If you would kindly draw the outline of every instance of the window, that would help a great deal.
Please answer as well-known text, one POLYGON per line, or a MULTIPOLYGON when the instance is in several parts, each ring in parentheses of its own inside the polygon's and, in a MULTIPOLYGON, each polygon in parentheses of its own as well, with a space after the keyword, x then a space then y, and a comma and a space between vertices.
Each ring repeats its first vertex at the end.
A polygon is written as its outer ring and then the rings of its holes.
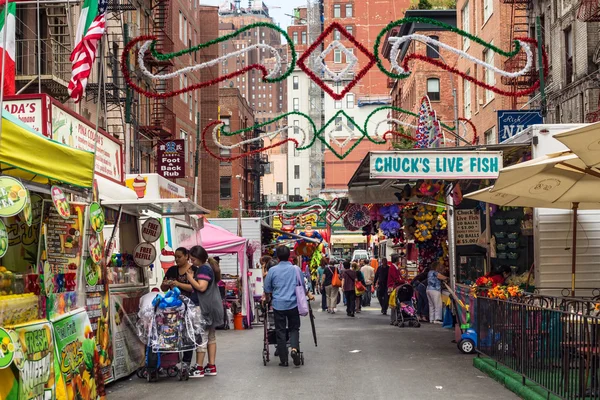
POLYGON ((224 177, 220 177, 220 198, 226 199, 231 198, 231 185, 232 177, 230 176, 222 176, 224 177))
POLYGON ((188 40, 188 26, 187 19, 188 18, 184 17, 184 23, 183 21, 184 26, 183 39, 184 44, 187 44, 188 40))
POLYGON ((495 127, 492 127, 484 133, 484 136, 485 144, 495 144, 496 142, 495 127))
POLYGON ((299 111, 300 107, 299 106, 299 98, 293 98, 293 110, 295 111, 299 111))
POLYGON ((427 79, 427 94, 431 102, 432 101, 440 101, 440 82, 438 78, 431 78, 427 79))
POLYGON ((183 15, 181 11, 179 11, 179 36, 180 40, 183 40, 183 15))
MULTIPOLYGON (((463 97, 464 109, 464 118, 469 119, 471 118, 471 82, 465 79, 463 79, 463 93, 464 99, 463 97)), ((469 71, 467 71, 467 75, 469 75, 469 71)))
POLYGON ((491 16, 493 12, 493 0, 483 0, 483 23, 485 24, 487 21, 491 16))
POLYGON ((345 9, 345 17, 348 18, 354 17, 353 16, 353 5, 351 4, 346 4, 345 9))
POLYGON ((293 132, 295 136, 300 134, 299 124, 299 120, 294 120, 293 122, 294 130, 293 132))
POLYGON ((283 182, 276 182, 276 194, 280 195, 283 194, 283 182))
POLYGON ((335 120, 335 127, 336 125, 335 131, 342 131, 342 117, 336 117, 335 120))
POLYGON ((341 5, 339 4, 334 4, 333 9, 333 17, 336 18, 341 18, 341 5))
POLYGON ((188 98, 189 116, 189 120, 192 121, 194 120, 194 114, 193 116, 194 110, 194 106, 192 94, 193 92, 191 91, 189 92, 188 93, 188 98))
MULTIPOLYGON (((484 73, 485 75, 485 83, 491 86, 495 85, 495 72, 487 68, 484 73)), ((485 62, 491 65, 494 65, 494 52, 487 49, 484 53, 484 58, 485 62)), ((485 94, 485 98, 486 104, 494 98, 494 92, 490 91, 491 90, 486 90, 485 94)))
MULTIPOLYGON (((439 47, 437 44, 431 43, 427 43, 426 55, 430 58, 439 58, 440 56, 439 51, 439 47)), ((430 36, 431 39, 434 40, 438 41, 440 37, 436 36, 430 36)))
POLYGON ((337 109, 342 109, 342 101, 340 100, 335 100, 334 103, 334 108, 337 109))
POLYGON ((293 90, 298 90, 299 88, 299 77, 297 76, 293 76, 293 90))
POLYGON ((302 45, 303 44, 307 44, 307 32, 305 31, 304 30, 301 34, 302 45))
POLYGON ((351 57, 352 58, 350 55, 350 54, 354 54, 354 49, 352 48, 346 50, 350 51, 348 52, 350 53, 346 53, 346 62, 348 65, 351 61, 351 57))
POLYGON ((341 40, 341 35, 340 31, 336 30, 333 31, 334 40, 341 40))
POLYGON ((355 97, 354 94, 347 94, 346 99, 346 108, 351 109, 349 108, 354 108, 355 101, 355 97))
POLYGON ((353 35, 353 26, 346 26, 346 28, 347 32, 351 35, 353 35))
POLYGON ((295 188, 294 191, 294 195, 296 196, 300 196, 300 188, 295 188))
POLYGON ((565 60, 565 72, 566 84, 572 83, 573 79, 574 64, 573 51, 573 38, 571 25, 564 30, 564 38, 565 60))
MULTIPOLYGON (((468 33, 470 33, 470 28, 469 3, 466 3, 462 10, 462 30, 468 33)), ((470 44, 470 39, 466 37, 463 36, 463 50, 465 50, 469 48, 470 44)))
MULTIPOLYGON (((220 148, 220 157, 223 158, 230 158, 231 156, 231 150, 229 149, 220 148)), ((221 160, 220 163, 221 166, 231 165, 231 161, 229 161, 221 160)))
POLYGON ((292 36, 292 40, 294 44, 298 44, 298 32, 296 31, 294 32, 293 32, 292 36))
POLYGON ((300 167, 299 165, 295 165, 294 168, 294 179, 300 179, 300 167))
POLYGON ((336 48, 334 51, 334 63, 341 63, 342 61, 342 54, 341 50, 336 48))

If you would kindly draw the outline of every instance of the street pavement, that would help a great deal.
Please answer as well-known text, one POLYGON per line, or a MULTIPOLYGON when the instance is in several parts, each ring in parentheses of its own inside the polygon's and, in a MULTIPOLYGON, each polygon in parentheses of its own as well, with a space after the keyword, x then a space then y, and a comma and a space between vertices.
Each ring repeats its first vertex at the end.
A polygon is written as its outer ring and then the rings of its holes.
POLYGON ((150 384, 135 375, 107 386, 109 400, 156 399, 299 399, 310 400, 314 398, 333 400, 362 399, 366 400, 389 399, 519 399, 516 396, 472 366, 473 356, 461 354, 452 340, 454 333, 437 325, 425 324, 418 328, 397 328, 389 325, 389 316, 382 316, 373 300, 374 307, 366 308, 354 318, 348 318, 342 310, 334 315, 315 311, 318 340, 318 347, 314 346, 308 317, 302 318, 301 337, 301 348, 304 353, 305 366, 294 368, 290 357, 290 368, 278 367, 279 360, 273 357, 266 367, 262 363, 263 325, 244 331, 217 331, 218 352, 217 356, 218 376, 180 382, 175 378, 166 378, 150 384))

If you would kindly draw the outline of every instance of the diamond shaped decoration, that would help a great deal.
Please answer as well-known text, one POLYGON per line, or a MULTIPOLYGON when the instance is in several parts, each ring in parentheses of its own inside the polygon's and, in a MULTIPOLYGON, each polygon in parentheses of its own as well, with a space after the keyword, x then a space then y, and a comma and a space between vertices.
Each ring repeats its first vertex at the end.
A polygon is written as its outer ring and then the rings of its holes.
MULTIPOLYGON (((298 60, 297 65, 303 71, 331 97, 335 100, 342 100, 345 96, 364 76, 367 72, 376 62, 374 55, 351 35, 346 30, 340 23, 334 22, 327 27, 316 40, 302 55, 298 60), (348 83, 340 93, 335 93, 331 87, 320 77, 313 72, 306 64, 312 52, 316 50, 322 44, 325 39, 335 28, 360 51, 367 56, 369 62, 357 73, 352 81, 348 83)), ((316 61, 320 60, 319 70, 323 69, 323 60, 329 52, 334 50, 333 46, 337 47, 333 41, 324 52, 320 54, 316 61)), ((347 67, 341 73, 347 70, 347 67)))
MULTIPOLYGON (((337 157, 342 160, 348 156, 352 151, 364 138, 368 136, 364 130, 347 114, 342 110, 340 110, 323 126, 318 137, 325 146, 337 157), (352 137, 341 143, 336 139, 332 141, 339 146, 342 151, 344 146, 345 146, 352 140, 356 140, 349 148, 342 153, 338 152, 335 147, 328 142, 328 138, 322 136, 322 132, 328 132, 330 126, 334 131, 338 125, 336 122, 336 118, 341 116, 346 117, 349 122, 351 121, 357 131, 352 133, 352 137)), ((342 124, 346 126, 347 130, 350 131, 346 124, 342 124)), ((330 139, 332 137, 328 135, 330 139)))
POLYGON ((349 71, 353 70, 359 59, 352 53, 347 51, 346 47, 338 40, 334 40, 316 59, 314 63, 313 68, 318 71, 323 71, 325 75, 330 77, 334 82, 340 82, 343 78, 349 71), (346 59, 350 61, 345 68, 338 72, 333 71, 328 68, 324 61, 327 56, 336 49, 340 50, 346 54, 346 59))

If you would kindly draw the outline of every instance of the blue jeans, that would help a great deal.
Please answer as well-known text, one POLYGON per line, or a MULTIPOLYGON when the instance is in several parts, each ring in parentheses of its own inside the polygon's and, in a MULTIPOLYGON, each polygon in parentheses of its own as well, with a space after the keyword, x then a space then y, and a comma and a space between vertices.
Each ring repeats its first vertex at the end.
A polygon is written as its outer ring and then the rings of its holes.
POLYGON ((415 289, 418 293, 417 308, 417 315, 420 317, 428 317, 429 313, 429 307, 427 295, 426 290, 427 289, 425 285, 421 283, 415 283, 415 289))
POLYGON ((322 306, 322 310, 325 311, 327 310, 327 299, 325 287, 322 284, 321 286, 322 306))

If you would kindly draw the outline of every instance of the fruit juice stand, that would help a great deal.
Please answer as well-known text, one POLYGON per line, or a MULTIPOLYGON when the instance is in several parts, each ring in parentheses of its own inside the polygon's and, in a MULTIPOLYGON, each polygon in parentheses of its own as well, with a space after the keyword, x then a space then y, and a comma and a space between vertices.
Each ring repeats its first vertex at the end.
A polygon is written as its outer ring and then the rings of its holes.
POLYGON ((83 265, 88 258, 98 259, 102 256, 102 235, 93 231, 100 215, 90 219, 94 176, 94 154, 48 139, 3 110, 0 145, 0 400, 43 398, 48 399, 93 399, 104 396, 104 383, 97 367, 100 356, 97 350, 97 341, 84 306, 85 296, 83 265))

